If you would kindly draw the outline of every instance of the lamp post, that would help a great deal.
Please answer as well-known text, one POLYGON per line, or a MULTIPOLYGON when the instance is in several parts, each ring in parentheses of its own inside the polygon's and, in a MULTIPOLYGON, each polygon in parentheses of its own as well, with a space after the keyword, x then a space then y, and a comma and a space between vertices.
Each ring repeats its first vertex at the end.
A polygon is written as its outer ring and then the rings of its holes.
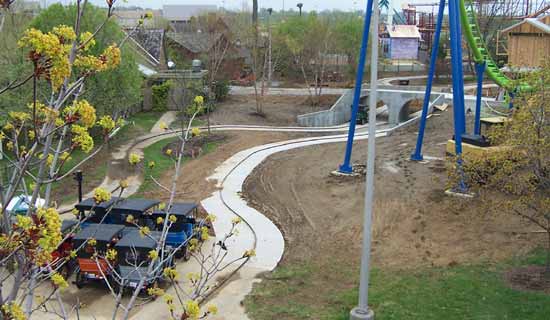
POLYGON ((268 45, 268 80, 267 78, 268 86, 267 84, 268 90, 271 88, 272 80, 272 36, 271 19, 271 18, 273 11, 272 7, 267 9, 268 15, 268 45))
POLYGON ((299 9, 299 15, 302 16, 302 13, 303 3, 298 3, 297 6, 299 9))
POLYGON ((365 188, 365 197, 362 256, 361 261, 359 292, 358 306, 351 310, 350 315, 350 320, 374 320, 374 311, 368 307, 368 298, 370 263, 371 239, 372 216, 374 199, 374 175, 376 140, 376 116, 377 94, 377 75, 378 53, 378 32, 379 10, 378 0, 374 0, 372 10, 371 67, 371 72, 369 102, 368 141, 367 168, 367 174, 365 188))

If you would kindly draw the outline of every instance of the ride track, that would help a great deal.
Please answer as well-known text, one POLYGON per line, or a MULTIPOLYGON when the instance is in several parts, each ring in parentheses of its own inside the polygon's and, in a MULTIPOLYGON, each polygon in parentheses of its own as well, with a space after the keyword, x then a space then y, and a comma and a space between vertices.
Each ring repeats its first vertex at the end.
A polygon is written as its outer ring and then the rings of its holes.
MULTIPOLYGON (((295 139, 277 142, 250 148, 237 153, 222 163, 207 180, 217 180, 218 189, 208 198, 200 202, 207 212, 218 216, 213 226, 217 234, 222 235, 229 231, 233 217, 239 217, 246 229, 239 229, 239 236, 229 245, 230 249, 229 260, 241 256, 245 250, 254 249, 257 257, 248 258, 237 266, 209 291, 202 301, 214 299, 221 299, 225 297, 217 295, 229 282, 241 280, 250 284, 250 290, 252 281, 247 278, 235 280, 233 276, 245 268, 252 271, 252 278, 256 278, 259 273, 273 270, 278 264, 284 253, 284 239, 280 231, 275 224, 261 213, 247 205, 240 195, 244 181, 253 170, 269 156, 276 153, 298 148, 323 144, 345 142, 349 136, 345 133, 295 139)), ((348 125, 317 128, 293 127, 279 127, 239 125, 221 125, 210 127, 214 131, 259 131, 266 132, 323 133, 321 134, 344 132, 348 130, 348 125)), ((170 138, 181 134, 182 130, 174 130, 161 133, 151 134, 136 140, 128 150, 128 155, 134 147, 149 140, 156 142, 161 137, 170 138)), ((388 128, 386 123, 377 123, 384 128, 377 130, 377 137, 387 136, 397 129, 413 123, 419 119, 421 113, 415 113, 411 119, 394 127, 388 128)), ((356 141, 367 139, 366 125, 358 126, 358 132, 355 137, 356 141)), ((244 311, 233 319, 246 319, 244 311)), ((235 301, 235 305, 239 306, 239 301, 235 301)), ((245 295, 249 292, 241 292, 245 295)), ((230 312, 238 312, 236 309, 230 312)))

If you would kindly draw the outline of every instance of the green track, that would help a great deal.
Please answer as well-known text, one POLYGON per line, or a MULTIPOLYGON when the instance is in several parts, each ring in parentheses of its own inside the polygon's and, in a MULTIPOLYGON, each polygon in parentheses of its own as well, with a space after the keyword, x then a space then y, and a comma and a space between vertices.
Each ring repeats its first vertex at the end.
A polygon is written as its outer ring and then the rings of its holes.
POLYGON ((465 0, 460 0, 460 13, 463 32, 467 42, 473 52, 475 63, 481 63, 486 62, 486 72, 491 79, 499 86, 509 90, 514 90, 515 84, 512 80, 503 74, 499 69, 497 65, 490 55, 480 31, 473 5, 470 0, 466 5, 465 0))

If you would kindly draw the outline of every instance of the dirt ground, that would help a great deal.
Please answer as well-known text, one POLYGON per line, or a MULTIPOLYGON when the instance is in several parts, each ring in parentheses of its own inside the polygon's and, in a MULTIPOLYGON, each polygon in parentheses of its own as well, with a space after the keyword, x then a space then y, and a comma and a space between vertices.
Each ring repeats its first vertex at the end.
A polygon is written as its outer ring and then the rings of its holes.
MULTIPOLYGON (((178 181, 178 193, 176 199, 178 201, 191 201, 198 202, 210 196, 216 189, 215 183, 206 180, 206 178, 213 174, 215 169, 222 163, 236 153, 254 146, 295 138, 304 137, 304 134, 295 134, 272 132, 256 132, 252 133, 242 132, 229 132, 224 134, 224 142, 221 144, 212 152, 204 154, 193 160, 185 162, 182 166, 182 173, 178 181)), ((144 193, 144 197, 158 199, 162 201, 166 201, 169 195, 162 189, 144 193)), ((172 181, 173 173, 171 169, 161 177, 160 182, 164 185, 169 185, 172 181)))
MULTIPOLYGON (((441 160, 432 160, 428 163, 409 162, 416 138, 417 126, 413 125, 377 141, 376 191, 373 230, 373 267, 402 269, 423 266, 445 266, 482 261, 494 261, 530 251, 537 243, 538 235, 512 232, 520 221, 513 216, 508 215, 488 217, 477 199, 467 200, 445 196, 446 174, 445 163, 441 160)), ((274 155, 261 164, 246 181, 242 192, 250 203, 275 222, 283 232, 286 243, 282 266, 290 266, 304 263, 318 267, 321 271, 316 277, 320 284, 314 286, 318 293, 353 285, 355 279, 330 276, 335 261, 344 261, 350 265, 358 266, 361 246, 364 179, 356 178, 336 178, 329 174, 342 162, 345 144, 333 144, 308 147, 274 155)), ((452 135, 452 110, 448 110, 439 116, 434 116, 428 121, 425 142, 424 155, 444 158, 445 143, 452 135)), ((366 140, 355 144, 354 161, 366 162, 366 140)))
POLYGON ((261 116, 255 113, 256 107, 254 96, 229 96, 227 100, 217 106, 215 111, 211 115, 211 124, 218 124, 260 125, 287 126, 297 126, 296 117, 301 114, 325 110, 332 106, 340 96, 325 95, 321 97, 321 105, 312 107, 307 96, 266 96, 264 102, 263 111, 265 115, 261 116))

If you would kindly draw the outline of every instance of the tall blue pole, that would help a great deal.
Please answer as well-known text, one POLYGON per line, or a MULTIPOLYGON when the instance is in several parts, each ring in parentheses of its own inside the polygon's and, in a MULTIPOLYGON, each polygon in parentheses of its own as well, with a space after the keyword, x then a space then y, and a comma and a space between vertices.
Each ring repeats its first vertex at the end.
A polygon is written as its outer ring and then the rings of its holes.
MULTIPOLYGON (((459 0, 455 0, 455 6, 454 6, 456 18, 456 54, 458 61, 457 67, 457 71, 460 76, 456 80, 453 74, 453 81, 458 81, 458 87, 460 99, 460 103, 462 112, 459 119, 460 124, 459 128, 462 134, 466 133, 465 109, 464 96, 464 79, 463 64, 462 41, 462 37, 461 24, 460 13, 459 0)), ((455 102, 452 103, 455 104, 455 102)))
POLYGON ((476 63, 477 83, 476 109, 475 112, 474 135, 481 136, 481 122, 480 124, 481 116, 481 105, 483 85, 483 81, 484 73, 486 66, 486 62, 482 62, 480 63, 476 63))
POLYGON ((449 0, 449 19, 451 39, 450 41, 451 49, 451 56, 453 87, 453 111, 454 125, 455 147, 455 151, 458 161, 457 166, 457 170, 459 170, 460 179, 457 192, 465 192, 466 188, 463 177, 462 166, 462 135, 465 130, 465 115, 463 87, 463 77, 461 41, 460 23, 459 14, 458 0, 449 0))
POLYGON ((418 161, 423 160, 422 151, 422 147, 429 106, 432 88, 433 79, 435 72, 437 57, 438 53, 445 6, 446 0, 440 0, 436 28, 433 41, 429 71, 426 90, 424 98, 419 130, 415 151, 411 156, 411 160, 418 161))
MULTIPOLYGON (((343 173, 352 173, 352 167, 350 166, 357 117, 361 95, 364 72, 368 43, 369 34, 372 14, 373 0, 368 0, 366 11, 362 41, 358 65, 356 79, 350 123, 346 148, 344 163, 339 167, 339 171, 343 173)), ((369 121, 376 121, 376 119, 369 119, 369 121)), ((377 41, 377 39, 373 39, 373 41, 377 41)))

